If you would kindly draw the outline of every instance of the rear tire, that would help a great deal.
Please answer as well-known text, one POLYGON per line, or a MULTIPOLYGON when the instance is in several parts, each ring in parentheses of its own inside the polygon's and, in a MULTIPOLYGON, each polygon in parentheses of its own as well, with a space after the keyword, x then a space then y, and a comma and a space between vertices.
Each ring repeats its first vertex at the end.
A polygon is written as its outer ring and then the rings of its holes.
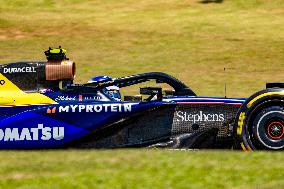
POLYGON ((250 97, 242 106, 237 114, 234 130, 235 142, 235 148, 240 148, 244 150, 284 150, 284 90, 280 89, 266 89, 255 94, 250 97))

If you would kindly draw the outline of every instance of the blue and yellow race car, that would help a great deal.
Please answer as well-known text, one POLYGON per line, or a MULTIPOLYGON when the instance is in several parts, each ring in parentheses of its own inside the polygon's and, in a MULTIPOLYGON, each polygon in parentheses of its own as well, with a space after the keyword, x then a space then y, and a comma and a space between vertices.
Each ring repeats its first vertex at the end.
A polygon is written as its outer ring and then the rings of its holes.
POLYGON ((157 72, 144 73, 120 78, 112 78, 108 76, 96 76, 84 84, 74 84, 75 70, 75 63, 66 58, 66 50, 59 48, 49 48, 45 53, 48 61, 28 62, 17 62, 0 65, 0 149, 36 149, 69 148, 132 148, 136 147, 189 149, 212 148, 242 149, 247 151, 254 150, 284 150, 284 83, 267 83, 267 88, 254 94, 248 98, 238 98, 204 97, 198 96, 185 84, 168 74, 157 72), (146 82, 153 85, 154 80, 158 86, 142 87, 139 95, 121 95, 121 89, 146 82), (164 86, 171 87, 172 90, 163 90, 164 86))

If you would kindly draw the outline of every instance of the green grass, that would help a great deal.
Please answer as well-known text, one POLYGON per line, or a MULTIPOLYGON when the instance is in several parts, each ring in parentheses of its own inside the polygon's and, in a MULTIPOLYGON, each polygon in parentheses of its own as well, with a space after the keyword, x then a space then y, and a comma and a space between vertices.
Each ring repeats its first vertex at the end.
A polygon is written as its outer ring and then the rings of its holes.
POLYGON ((79 150, 72 150, 70 151, 29 151, 13 152, 5 151, 0 153, 0 188, 7 188, 81 188, 159 188, 227 188, 242 189, 255 188, 259 189, 276 188, 284 188, 283 172, 284 160, 282 153, 269 153, 263 152, 251 153, 219 151, 195 151, 143 150, 115 150, 111 151, 79 150))
MULTIPOLYGON (((284 0, 226 0, 219 4, 215 3, 203 4, 196 0, 150 0, 146 1, 124 0, 99 0, 95 1, 79 0, 66 0, 58 1, 46 0, 14 1, 0 0, 0 63, 21 60, 30 60, 45 59, 43 52, 47 47, 61 45, 69 50, 69 57, 77 62, 77 82, 83 82, 95 75, 110 75, 116 77, 148 71, 163 71, 171 74, 188 84, 200 95, 210 95, 223 96, 223 84, 227 82, 228 96, 233 97, 241 96, 246 97, 258 90, 264 88, 266 82, 283 81, 284 61, 284 0), (226 66, 227 72, 222 71, 226 66)), ((0 188, 219 188, 236 188, 240 189, 255 188, 284 188, 284 173, 283 154, 266 152, 246 153, 227 151, 204 151, 198 152, 134 150, 100 151, 73 151, 0 151, 0 188)))

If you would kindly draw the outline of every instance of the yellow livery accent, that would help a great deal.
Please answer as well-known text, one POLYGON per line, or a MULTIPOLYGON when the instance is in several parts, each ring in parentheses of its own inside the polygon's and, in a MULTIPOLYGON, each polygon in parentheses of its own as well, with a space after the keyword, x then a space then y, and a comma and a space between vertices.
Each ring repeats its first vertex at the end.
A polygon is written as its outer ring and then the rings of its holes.
POLYGON ((0 73, 0 79, 1 83, 0 88, 0 106, 15 106, 26 105, 30 105, 37 104, 35 105, 42 104, 57 104, 55 101, 48 97, 42 94, 38 93, 27 93, 18 88, 18 87, 9 80, 4 76, 0 73))
POLYGON ((275 95, 284 95, 284 92, 269 92, 262 94, 258 96, 253 99, 247 104, 247 108, 250 108, 254 102, 255 102, 259 99, 266 96, 275 95))

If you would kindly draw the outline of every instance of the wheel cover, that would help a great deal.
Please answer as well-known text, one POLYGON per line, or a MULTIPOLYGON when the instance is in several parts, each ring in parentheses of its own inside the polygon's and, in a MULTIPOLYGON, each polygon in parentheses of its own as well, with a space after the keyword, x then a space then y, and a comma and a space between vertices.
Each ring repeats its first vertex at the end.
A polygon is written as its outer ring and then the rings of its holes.
POLYGON ((282 122, 278 121, 274 121, 270 123, 267 128, 267 134, 271 139, 276 140, 283 138, 284 134, 284 126, 282 122))
POLYGON ((280 149, 284 148, 284 118, 284 112, 282 111, 270 111, 266 113, 261 115, 261 117, 257 120, 256 127, 256 132, 257 138, 261 144, 270 149, 280 149))

